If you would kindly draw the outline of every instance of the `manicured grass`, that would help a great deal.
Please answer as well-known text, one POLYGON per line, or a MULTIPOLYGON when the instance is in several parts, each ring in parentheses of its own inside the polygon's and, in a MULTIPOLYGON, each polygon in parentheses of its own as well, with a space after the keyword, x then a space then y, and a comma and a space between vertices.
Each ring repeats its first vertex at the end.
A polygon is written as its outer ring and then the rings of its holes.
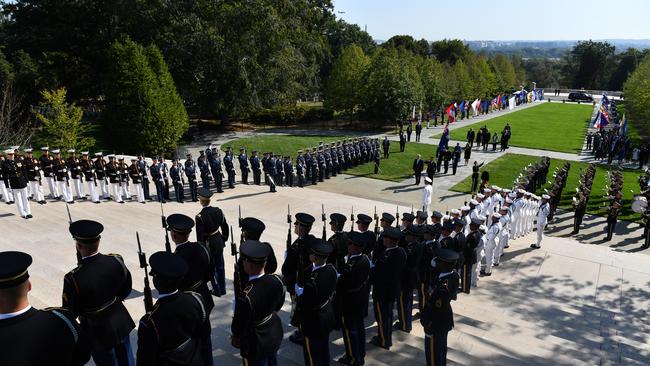
MULTIPOLYGON (((481 170, 487 170, 490 174, 490 183, 503 187, 512 187, 513 181, 527 164, 539 161, 539 157, 515 154, 506 154, 483 166, 481 170)), ((604 188, 609 185, 608 172, 611 167, 598 165, 593 184, 587 210, 591 214, 606 216, 609 199, 602 196, 608 193, 604 188)), ((639 187, 637 181, 640 171, 625 169, 623 173, 624 184, 623 188, 622 211, 618 219, 628 221, 640 221, 640 214, 635 213, 630 209, 634 194, 639 192, 639 187)), ((577 187, 580 174, 588 165, 587 163, 572 162, 566 186, 563 191, 559 207, 572 209, 571 201, 577 187)), ((468 192, 471 188, 471 176, 454 186, 450 190, 461 192, 468 192)), ((552 172, 564 164, 564 160, 552 159, 548 177, 549 182, 553 180, 552 172)), ((547 184, 536 193, 540 194, 551 185, 547 184)))
POLYGON ((544 103, 540 105, 494 118, 483 123, 479 123, 451 131, 451 140, 466 141, 467 132, 471 127, 476 131, 486 125, 492 135, 496 131, 500 137, 500 132, 508 122, 513 130, 510 142, 511 146, 539 149, 571 153, 579 153, 582 147, 593 106, 589 105, 550 103, 544 103))
POLYGON ((253 150, 257 150, 261 156, 264 152, 272 152, 277 155, 290 156, 294 158, 297 156, 297 151, 318 146, 321 141, 326 144, 342 140, 348 137, 343 135, 329 136, 313 136, 291 135, 265 135, 256 137, 242 138, 226 143, 221 148, 224 152, 228 147, 232 147, 233 151, 237 154, 242 146, 246 149, 248 154, 253 150))
MULTIPOLYGON (((421 154, 424 161, 435 155, 436 145, 408 142, 403 153, 399 152, 399 142, 391 141, 389 159, 381 159, 379 174, 374 175, 374 161, 348 170, 344 173, 359 176, 396 182, 400 182, 412 175, 412 165, 417 153, 421 154)), ((238 139, 223 145, 222 150, 232 147, 237 154, 240 147, 245 147, 249 153, 253 150, 257 150, 261 153, 270 151, 276 154, 289 155, 295 158, 298 150, 317 146, 319 142, 330 143, 346 138, 345 136, 308 136, 286 135, 267 135, 263 136, 238 139)))

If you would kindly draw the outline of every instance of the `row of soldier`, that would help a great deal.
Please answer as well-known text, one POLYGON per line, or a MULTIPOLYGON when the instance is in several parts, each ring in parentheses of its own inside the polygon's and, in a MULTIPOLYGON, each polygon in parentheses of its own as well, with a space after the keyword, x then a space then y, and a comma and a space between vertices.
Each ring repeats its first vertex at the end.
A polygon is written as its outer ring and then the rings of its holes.
MULTIPOLYGON (((342 330, 346 353, 338 362, 351 365, 363 365, 365 353, 365 318, 371 293, 378 333, 370 342, 382 348, 391 349, 393 328, 408 332, 412 329, 414 294, 417 290, 421 322, 425 330, 425 352, 429 364, 443 364, 446 357, 446 334, 453 326, 453 316, 450 304, 459 288, 468 293, 472 285, 476 286, 479 274, 490 275, 492 266, 497 264, 508 239, 529 231, 537 197, 521 190, 515 192, 493 187, 472 200, 469 205, 444 216, 434 211, 429 225, 426 212, 404 213, 399 227, 392 226, 396 218, 388 213, 375 216, 375 230, 370 230, 373 218, 364 214, 356 215, 356 231, 345 231, 346 217, 337 213, 331 214, 329 223, 334 235, 325 241, 325 219, 322 239, 310 234, 315 222, 315 217, 302 213, 287 216, 291 225, 288 233, 286 258, 281 268, 282 276, 274 275, 278 264, 270 244, 260 241, 265 224, 254 218, 240 219, 241 233, 239 251, 233 243, 233 254, 241 253, 235 267, 236 298, 232 328, 232 344, 239 348, 246 365, 273 364, 284 333, 277 314, 284 302, 285 287, 294 305, 292 324, 302 331, 290 339, 303 344, 305 364, 329 364, 329 333, 338 327, 342 330), (399 321, 393 325, 393 308, 397 302, 399 321), (299 237, 291 241, 291 233, 299 237)), ((26 299, 29 289, 27 269, 32 260, 24 254, 13 252, 2 253, 0 271, 2 304, 0 324, 1 344, 9 346, 4 354, 10 365, 50 363, 61 364, 84 364, 91 353, 96 365, 133 363, 128 335, 135 325, 122 303, 131 292, 131 275, 120 256, 99 254, 99 244, 103 227, 98 221, 78 220, 69 225, 79 257, 79 266, 65 276, 61 308, 38 311, 30 307, 26 299), (14 335, 35 331, 39 336, 17 345, 14 335), (29 352, 32 341, 46 343, 52 352, 29 352)), ((226 291, 223 251, 225 242, 233 237, 221 210, 210 205, 211 191, 201 188, 199 194, 202 210, 194 219, 180 214, 171 215, 163 221, 175 246, 173 255, 168 238, 166 252, 156 253, 149 258, 154 286, 159 292, 154 306, 149 290, 146 257, 140 255, 146 276, 144 296, 147 313, 141 320, 138 330, 138 365, 174 363, 196 365, 212 364, 209 315, 214 303, 211 296, 223 296, 226 291), (195 226, 197 242, 188 241, 195 226)))
POLYGON ((606 233, 605 241, 611 241, 617 221, 617 219, 622 207, 623 172, 619 168, 608 172, 609 186, 604 188, 608 190, 606 198, 609 200, 609 205, 607 206, 606 233))
POLYGON ((596 167, 595 163, 592 163, 581 173, 578 181, 579 187, 576 187, 576 193, 572 199, 573 200, 572 204, 574 209, 574 225, 572 234, 576 234, 579 233, 583 218, 586 212, 587 206, 590 196, 594 178, 596 171, 596 167))

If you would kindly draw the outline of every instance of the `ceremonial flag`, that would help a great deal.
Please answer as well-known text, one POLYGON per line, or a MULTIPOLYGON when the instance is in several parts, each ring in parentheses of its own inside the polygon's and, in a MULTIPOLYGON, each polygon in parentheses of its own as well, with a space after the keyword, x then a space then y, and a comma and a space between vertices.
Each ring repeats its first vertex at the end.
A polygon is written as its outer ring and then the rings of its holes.
POLYGON ((509 107, 508 105, 509 110, 513 110, 514 109, 516 105, 516 101, 515 96, 514 96, 509 99, 509 107))
POLYGON ((415 105, 413 105, 412 112, 412 120, 416 119, 415 118, 415 109, 416 109, 415 105))
POLYGON ((626 136, 627 134, 627 118, 624 114, 623 117, 623 123, 621 129, 620 128, 621 135, 626 136))
POLYGON ((455 113, 456 103, 452 103, 446 110, 446 114, 448 115, 448 119, 449 123, 453 123, 455 118, 455 113))
POLYGON ((502 106, 502 104, 501 95, 498 95, 496 99, 497 99, 497 106, 500 110, 502 106))
POLYGON ((464 99, 459 105, 459 107, 458 107, 460 111, 461 117, 465 116, 464 115, 466 101, 464 99))
POLYGON ((601 129, 608 125, 609 123, 609 117, 606 112, 601 105, 601 109, 597 112, 596 118, 595 116, 593 127, 597 129, 601 129))
POLYGON ((606 94, 604 93, 601 100, 601 106, 605 108, 605 110, 609 112, 610 110, 610 103, 609 99, 608 99, 606 94))
POLYGON ((472 110, 473 116, 474 116, 478 115, 478 111, 480 102, 479 99, 477 99, 471 104, 472 110))

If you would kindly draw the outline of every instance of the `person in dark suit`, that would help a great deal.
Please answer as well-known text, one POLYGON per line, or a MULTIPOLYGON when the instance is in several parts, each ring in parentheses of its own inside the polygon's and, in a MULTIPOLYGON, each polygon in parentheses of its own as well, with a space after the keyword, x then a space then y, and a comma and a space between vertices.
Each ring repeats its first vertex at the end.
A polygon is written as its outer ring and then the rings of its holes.
POLYGON ((471 127, 467 133, 467 141, 471 149, 471 147, 473 147, 474 140, 476 135, 475 136, 475 132, 471 127))
POLYGON ((338 359, 339 363, 346 365, 357 366, 363 365, 365 361, 365 328, 364 321, 368 300, 365 289, 369 286, 370 260, 362 251, 364 244, 363 235, 357 232, 350 232, 346 237, 347 254, 342 265, 338 268, 339 276, 336 289, 335 304, 336 312, 340 317, 341 328, 343 336, 346 355, 338 359))
POLYGON ((435 366, 446 365, 447 351, 447 336, 449 331, 454 328, 453 311, 451 305, 451 301, 456 299, 456 294, 459 283, 459 277, 454 269, 458 258, 458 254, 452 250, 442 249, 437 252, 437 256, 431 264, 434 268, 435 273, 431 283, 431 287, 427 294, 428 299, 420 320, 425 332, 425 348, 426 364, 435 366))
POLYGON ((426 163, 427 166, 426 171, 427 177, 429 177, 432 181, 437 169, 437 168, 436 164, 435 159, 436 158, 432 157, 426 163))
POLYGON ((389 155, 390 141, 389 141, 387 136, 385 136, 383 141, 382 144, 383 156, 385 159, 389 158, 389 155))
POLYGON ((419 185, 420 183, 421 178, 421 174, 424 169, 424 163, 422 159, 420 154, 419 153, 413 163, 413 169, 415 177, 415 185, 419 185))
POLYGON ((137 365, 154 365, 158 366, 175 365, 204 366, 200 350, 200 343, 205 331, 204 325, 208 315, 205 311, 201 295, 195 292, 180 292, 179 288, 183 277, 189 269, 185 260, 176 254, 164 252, 156 252, 149 259, 154 286, 158 291, 158 297, 153 309, 145 314, 140 321, 138 331, 137 365))
POLYGON ((457 168, 461 158, 461 152, 462 150, 459 144, 457 143, 452 154, 452 174, 455 175, 456 173, 457 168))
POLYGON ((28 268, 32 262, 32 257, 25 253, 14 251, 0 252, 0 345, 2 365, 9 366, 29 366, 46 365, 79 366, 84 365, 89 361, 91 348, 89 342, 88 336, 75 320, 74 315, 66 309, 58 308, 36 309, 29 304, 28 294, 32 287, 29 277, 28 268))
POLYGON ((240 349, 244 365, 256 366, 267 365, 277 365, 277 352, 283 339, 283 327, 280 319, 277 314, 284 304, 285 292, 282 280, 276 274, 270 274, 265 270, 267 259, 274 255, 270 245, 264 245, 256 240, 245 240, 240 247, 243 269, 248 281, 240 296, 235 300, 234 313, 231 327, 233 346, 240 349))
POLYGON ((399 136, 400 152, 404 152, 405 150, 406 142, 406 138, 403 132, 400 132, 399 136))
POLYGON ((166 220, 171 234, 171 239, 176 245, 174 253, 182 257, 188 265, 189 269, 179 286, 179 290, 196 292, 201 295, 207 316, 204 326, 205 331, 201 340, 200 352, 203 359, 204 365, 213 365, 213 359, 212 358, 211 327, 209 319, 209 315, 214 306, 214 302, 211 294, 208 288, 207 284, 214 275, 214 263, 210 255, 209 249, 202 242, 190 242, 189 237, 194 226, 194 221, 188 216, 181 214, 173 214, 168 216, 166 220))
POLYGON ((69 230, 75 242, 80 264, 64 276, 62 299, 62 306, 70 311, 74 318, 80 318, 81 326, 90 338, 93 360, 97 366, 109 365, 130 366, 134 364, 129 334, 136 326, 123 303, 132 291, 132 281, 131 274, 120 255, 114 254, 105 255, 98 252, 101 235, 104 228, 101 223, 89 220, 79 220, 70 224, 69 230))
POLYGON ((303 287, 296 284, 295 289, 297 300, 297 305, 301 310, 299 322, 304 336, 303 349, 303 354, 305 365, 326 366, 330 364, 329 340, 329 334, 335 325, 335 321, 332 301, 335 293, 337 280, 337 273, 333 266, 325 262, 333 249, 330 243, 311 236, 309 243, 309 259, 312 265, 303 287))
POLYGON ((383 232, 383 240, 384 250, 373 263, 371 272, 373 289, 373 305, 375 316, 378 326, 378 335, 373 337, 370 343, 377 346, 388 350, 392 345, 393 311, 393 307, 400 292, 401 282, 401 274, 406 263, 407 255, 403 248, 397 245, 403 235, 398 228, 392 227, 386 227, 383 232))
POLYGON ((225 270, 223 250, 229 237, 229 227, 225 216, 220 208, 209 205, 213 194, 209 189, 201 188, 197 192, 202 209, 195 217, 196 227, 196 236, 197 242, 201 242, 209 249, 214 267, 214 275, 210 280, 212 287, 212 294, 218 297, 226 294, 225 270))
POLYGON ((416 135, 416 142, 420 142, 421 135, 422 129, 422 123, 420 122, 419 121, 416 125, 415 129, 416 135))

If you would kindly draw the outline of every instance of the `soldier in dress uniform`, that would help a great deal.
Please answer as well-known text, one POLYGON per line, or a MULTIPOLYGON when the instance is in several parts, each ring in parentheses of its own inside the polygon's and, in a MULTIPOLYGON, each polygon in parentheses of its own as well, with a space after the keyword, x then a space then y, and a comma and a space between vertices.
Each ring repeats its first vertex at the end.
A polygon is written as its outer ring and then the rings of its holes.
MULTIPOLYGON (((291 298, 293 308, 291 324, 297 328, 300 324, 300 313, 296 303, 296 294, 295 290, 296 286, 303 287, 311 269, 311 263, 309 259, 310 251, 310 245, 313 241, 314 236, 310 232, 315 219, 313 216, 305 213, 296 213, 294 223, 294 233, 298 236, 287 249, 285 260, 282 266, 281 271, 286 288, 291 298)), ((293 342, 299 344, 303 344, 304 338, 299 328, 288 338, 293 342)))
POLYGON ((256 366, 277 365, 277 353, 283 338, 283 327, 280 319, 276 313, 283 307, 285 296, 285 290, 282 280, 276 274, 270 274, 265 271, 267 260, 274 254, 270 245, 262 245, 258 240, 245 240, 240 247, 241 259, 244 273, 248 279, 247 283, 239 297, 235 300, 234 313, 231 327, 232 335, 232 345, 239 349, 245 365, 256 366))
POLYGON ((286 156, 284 160, 283 166, 286 184, 290 187, 293 187, 293 167, 290 156, 286 156))
POLYGON ((204 326, 203 338, 201 340, 201 352, 204 364, 212 366, 213 362, 212 356, 211 327, 209 319, 209 315, 214 306, 214 302, 208 288, 207 284, 214 275, 214 265, 208 248, 202 242, 190 242, 189 237, 194 226, 194 221, 188 216, 181 214, 172 214, 167 217, 166 221, 170 231, 172 240, 176 246, 174 252, 185 260, 188 265, 189 269, 180 284, 179 290, 196 292, 201 295, 207 316, 204 326))
POLYGON ((210 206, 210 200, 213 194, 209 189, 201 188, 197 191, 202 210, 195 216, 196 226, 196 235, 197 241, 202 243, 209 249, 214 265, 214 275, 211 279, 213 294, 218 297, 226 294, 225 271, 223 252, 225 244, 229 237, 229 227, 224 214, 220 208, 210 206))
POLYGON ((109 200, 110 198, 108 181, 105 169, 106 164, 103 158, 103 152, 98 152, 94 154, 96 158, 93 162, 93 167, 95 171, 96 179, 99 183, 99 188, 101 192, 102 199, 109 200))
POLYGON ((378 335, 373 337, 370 343, 377 346, 388 350, 392 345, 393 313, 393 307, 400 292, 401 280, 401 274, 406 263, 407 255, 403 248, 399 247, 398 243, 402 237, 402 234, 398 228, 390 227, 385 227, 383 234, 383 244, 385 248, 380 257, 373 261, 371 273, 373 289, 373 304, 375 316, 378 326, 378 335))
POLYGON ((460 275, 462 286, 462 291, 467 294, 469 294, 471 289, 471 283, 472 279, 473 267, 477 262, 477 257, 476 250, 480 244, 482 235, 479 230, 479 227, 483 224, 485 216, 480 215, 472 217, 472 221, 469 226, 470 227, 470 231, 466 239, 466 244, 463 253, 464 260, 461 269, 460 275))
POLYGON ((23 161, 23 171, 25 176, 28 181, 29 188, 32 194, 32 199, 40 204, 46 204, 44 197, 41 181, 42 178, 39 167, 39 161, 34 158, 32 153, 33 149, 29 148, 24 150, 25 154, 23 161))
POLYGON ((283 158, 281 155, 277 155, 274 160, 275 166, 276 175, 274 178, 277 185, 281 186, 285 185, 284 178, 285 176, 283 162, 283 158))
MULTIPOLYGON (((330 230, 335 233, 327 240, 332 246, 333 250, 327 262, 334 265, 338 271, 345 263, 345 259, 348 254, 348 239, 344 232, 344 228, 347 218, 345 215, 338 213, 332 213, 330 216, 330 230)), ((365 237, 361 237, 361 240, 365 241, 365 237)), ((364 242, 360 243, 363 247, 364 242)))
POLYGON ((261 169, 260 160, 258 154, 259 153, 255 150, 251 152, 252 156, 249 158, 251 169, 252 167, 253 175, 253 183, 256 185, 261 185, 261 169))
POLYGON ((440 247, 436 237, 436 230, 434 226, 428 224, 423 226, 424 234, 423 232, 422 255, 418 268, 419 273, 418 300, 418 306, 420 313, 426 304, 426 291, 431 281, 431 272, 432 274, 430 263, 433 258, 440 247))
POLYGON ((167 164, 164 159, 161 155, 158 159, 159 170, 161 175, 163 187, 163 196, 164 200, 170 200, 169 187, 169 169, 167 164))
POLYGON ((199 169, 202 182, 202 187, 206 189, 210 189, 210 168, 208 160, 205 156, 205 153, 202 151, 200 151, 200 155, 197 160, 197 164, 199 169))
POLYGON ((387 228, 392 227, 395 218, 392 214, 384 212, 381 216, 380 223, 381 232, 378 236, 372 252, 372 258, 371 256, 372 261, 378 260, 383 254, 385 247, 383 243, 383 239, 384 233, 387 228))
POLYGON ((373 231, 369 230, 370 225, 373 220, 370 216, 363 214, 358 214, 356 222, 357 226, 357 230, 363 235, 364 239, 364 243, 363 254, 370 255, 373 249, 377 238, 373 231))
POLYGON ((297 282, 294 286, 297 299, 297 307, 300 311, 299 326, 304 336, 303 349, 303 354, 305 365, 326 366, 330 364, 329 340, 329 334, 336 324, 333 308, 333 300, 337 283, 337 272, 332 265, 326 262, 333 249, 331 245, 319 238, 311 237, 308 244, 310 265, 308 274, 302 287, 297 282))
POLYGON ((195 292, 187 291, 179 291, 180 284, 189 269, 187 263, 178 255, 165 252, 156 252, 149 259, 154 286, 158 291, 157 299, 153 309, 147 313, 141 318, 138 329, 137 366, 157 366, 176 365, 203 366, 204 362, 201 352, 201 341, 205 336, 205 324, 208 315, 205 310, 201 295, 195 292))
POLYGON ((266 167, 265 181, 267 181, 271 192, 276 192, 276 184, 275 182, 277 174, 275 159, 271 153, 264 154, 268 156, 265 167, 266 167))
POLYGON ((152 159, 152 164, 149 170, 156 189, 157 202, 166 203, 164 195, 164 186, 163 179, 161 171, 161 167, 158 163, 158 158, 152 159))
POLYGON ((32 218, 27 192, 27 187, 28 181, 24 173, 23 166, 21 162, 14 160, 15 153, 14 149, 5 150, 6 160, 3 161, 0 167, 5 185, 12 195, 16 203, 20 217, 27 219, 32 218))
POLYGON ((344 237, 347 253, 343 258, 343 262, 338 269, 339 275, 334 303, 343 335, 345 350, 345 355, 337 360, 340 364, 355 366, 363 365, 365 356, 365 329, 364 320, 367 310, 368 299, 366 293, 366 289, 369 285, 370 263, 369 257, 362 253, 364 239, 359 232, 351 232, 344 237))
POLYGON ((182 173, 179 167, 176 158, 172 162, 172 166, 170 169, 170 175, 174 188, 176 201, 180 203, 184 203, 183 198, 183 188, 182 179, 181 175, 182 173))
POLYGON ((615 200, 608 208, 608 215, 606 220, 607 224, 605 241, 610 241, 613 235, 617 221, 617 216, 619 215, 621 208, 621 204, 615 200))
POLYGON ((32 287, 29 277, 28 268, 32 262, 32 258, 27 253, 12 251, 0 252, 0 354, 2 358, 2 366, 36 366, 45 365, 78 366, 85 365, 90 358, 90 346, 87 335, 80 327, 70 312, 65 309, 59 308, 36 309, 29 304, 28 294, 32 287))
MULTIPOLYGON (((259 242, 260 245, 268 247, 270 251, 270 253, 267 258, 264 267, 265 274, 273 274, 277 269, 277 260, 271 246, 268 242, 260 242, 260 238, 266 227, 262 221, 253 217, 246 217, 241 220, 241 235, 242 241, 250 240, 259 242)), ((241 288, 245 288, 248 282, 248 275, 244 272, 243 262, 240 257, 239 266, 241 288)))
POLYGON ((130 366, 134 363, 129 334, 136 326, 123 303, 132 291, 132 281, 131 274, 120 255, 116 254, 105 255, 99 252, 100 239, 104 228, 101 223, 89 220, 79 220, 70 224, 69 230, 75 242, 77 252, 81 260, 77 267, 64 276, 62 306, 70 311, 74 317, 80 319, 81 326, 89 336, 91 341, 93 360, 97 366, 130 366))
POLYGON ((42 153, 38 160, 39 164, 40 170, 42 170, 49 189, 50 194, 50 198, 55 199, 60 199, 60 194, 58 188, 56 184, 53 163, 53 157, 49 153, 49 147, 45 146, 40 149, 42 153))
POLYGON ((59 148, 51 151, 54 155, 53 167, 57 185, 59 190, 62 194, 63 199, 69 204, 73 204, 74 202, 71 190, 70 190, 68 170, 66 166, 65 161, 61 158, 59 148))
POLYGON ((305 178, 304 180, 305 175, 305 171, 306 167, 304 158, 302 155, 302 151, 300 150, 298 151, 299 157, 297 158, 296 165, 296 173, 298 181, 298 187, 302 188, 304 186, 305 178))
POLYGON ((228 177, 228 185, 230 189, 235 188, 235 178, 236 174, 233 159, 234 161, 233 153, 231 148, 228 148, 227 152, 223 159, 223 163, 228 177))
POLYGON ((424 344, 425 348, 426 364, 437 366, 446 365, 447 351, 447 336, 449 331, 454 328, 453 313, 451 305, 451 301, 456 299, 456 294, 459 284, 459 276, 455 270, 458 254, 453 251, 441 249, 431 264, 434 268, 435 273, 430 286, 427 292, 427 304, 422 312, 421 321, 425 334, 424 344))
POLYGON ((130 192, 129 183, 130 181, 129 176, 128 167, 125 162, 125 157, 121 154, 118 158, 117 168, 120 179, 120 186, 122 198, 123 197, 127 199, 131 201, 132 197, 130 192))
POLYGON ((147 200, 151 200, 149 180, 148 173, 148 165, 142 154, 138 154, 137 159, 137 165, 142 178, 141 183, 143 191, 144 199, 147 200))
POLYGON ((208 159, 213 178, 215 182, 215 186, 218 194, 223 192, 223 180, 222 161, 219 153, 216 147, 212 147, 212 155, 208 159))
POLYGON ((128 175, 131 181, 136 189, 136 194, 140 203, 145 203, 145 199, 142 184, 142 177, 140 169, 138 165, 137 158, 131 158, 131 165, 127 169, 128 175))
POLYGON ((78 198, 81 199, 86 199, 83 188, 82 174, 81 169, 79 165, 79 161, 76 157, 76 149, 68 149, 69 156, 66 162, 67 168, 78 198))
POLYGON ((247 156, 244 147, 240 148, 240 153, 238 157, 239 164, 242 176, 242 183, 247 185, 248 183, 248 174, 250 170, 249 167, 248 157, 247 156))
POLYGON ((84 179, 86 184, 86 188, 90 195, 92 201, 97 204, 100 203, 99 198, 98 188, 96 179, 94 166, 93 162, 89 158, 89 152, 85 150, 82 154, 82 158, 79 162, 79 166, 84 179))
POLYGON ((188 184, 190 191, 190 197, 193 202, 198 202, 197 192, 198 184, 196 176, 196 166, 192 158, 191 154, 188 153, 186 156, 186 160, 184 164, 185 168, 185 174, 188 179, 188 184))
POLYGON ((418 239, 425 232, 419 225, 413 225, 403 231, 405 239, 405 243, 402 247, 407 254, 406 262, 400 275, 401 279, 400 292, 397 300, 398 308, 398 322, 394 324, 394 329, 409 333, 412 329, 413 294, 420 281, 419 276, 419 267, 423 252, 423 246, 418 239))
POLYGON ((317 158, 315 152, 309 155, 312 157, 310 158, 311 164, 311 179, 312 185, 316 185, 318 181, 319 171, 319 163, 317 158))

